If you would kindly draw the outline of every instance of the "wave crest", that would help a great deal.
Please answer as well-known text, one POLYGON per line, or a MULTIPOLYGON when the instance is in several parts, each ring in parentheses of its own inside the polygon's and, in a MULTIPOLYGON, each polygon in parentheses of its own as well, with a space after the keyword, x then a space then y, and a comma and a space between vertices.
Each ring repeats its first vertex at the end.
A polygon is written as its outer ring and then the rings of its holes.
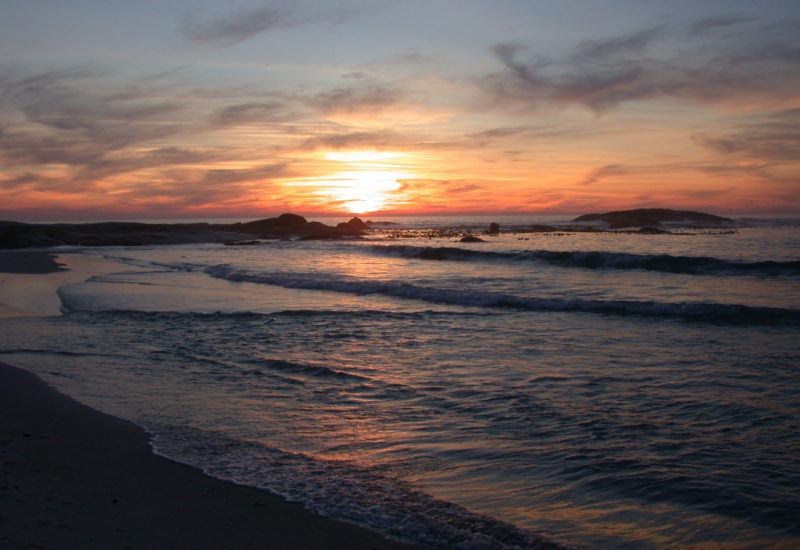
POLYGON ((635 269, 673 273, 701 275, 749 275, 773 277, 777 276, 800 277, 800 261, 767 261, 747 262, 700 256, 675 256, 667 254, 653 255, 598 251, 561 251, 539 250, 515 252, 505 252, 474 250, 455 247, 425 247, 406 245, 374 245, 369 248, 375 253, 399 257, 444 261, 529 261, 540 262, 561 267, 573 267, 591 269, 635 269))
POLYGON ((205 272, 214 277, 235 281, 268 284, 289 288, 330 291, 357 294, 378 294, 398 298, 469 307, 500 308, 533 311, 578 312, 624 315, 637 315, 740 324, 800 324, 800 311, 791 309, 699 302, 661 302, 626 300, 595 300, 576 298, 526 297, 503 293, 483 291, 457 290, 415 285, 403 282, 338 278, 321 274, 255 273, 236 269, 227 265, 206 267, 205 272))

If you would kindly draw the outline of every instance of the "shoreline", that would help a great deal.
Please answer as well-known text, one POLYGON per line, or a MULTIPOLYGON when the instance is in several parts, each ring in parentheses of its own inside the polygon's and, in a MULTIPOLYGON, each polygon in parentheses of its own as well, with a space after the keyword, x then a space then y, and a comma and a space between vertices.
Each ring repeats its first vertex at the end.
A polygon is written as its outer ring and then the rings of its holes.
MULTIPOLYGON (((410 550, 423 548, 393 540, 375 531, 318 515, 267 491, 213 478, 198 469, 153 454, 146 432, 134 424, 88 407, 59 392, 31 372, 0 361, 0 546, 11 548, 51 548, 83 550, 130 549, 258 549, 277 548, 320 549, 410 550)), ((0 317, 60 314, 57 288, 115 268, 113 263, 75 256, 63 263, 52 253, 44 251, 0 252, 0 317)))
POLYGON ((358 526, 314 514, 298 505, 265 491, 212 478, 197 469, 153 454, 146 433, 138 426, 87 407, 62 394, 28 371, 0 362, 0 415, 2 484, 0 488, 0 545, 11 548, 108 549, 229 549, 243 550, 272 548, 410 550, 423 548, 393 540, 379 533, 358 526))
POLYGON ((112 261, 97 259, 72 252, 63 254, 43 250, 27 251, 0 251, 0 318, 31 316, 61 316, 61 302, 57 289, 70 284, 82 282, 94 276, 135 268, 116 263, 112 261))

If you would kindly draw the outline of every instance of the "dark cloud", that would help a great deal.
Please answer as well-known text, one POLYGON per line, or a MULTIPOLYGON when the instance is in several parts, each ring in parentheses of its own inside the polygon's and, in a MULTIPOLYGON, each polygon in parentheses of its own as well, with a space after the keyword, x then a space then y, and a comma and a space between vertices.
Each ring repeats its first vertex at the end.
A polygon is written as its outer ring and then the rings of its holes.
POLYGON ((628 55, 635 56, 641 56, 661 31, 663 27, 658 27, 643 31, 610 39, 585 41, 577 47, 574 57, 580 62, 591 60, 602 61, 628 55))
MULTIPOLYGON (((36 141, 40 142, 46 155, 38 160, 47 164, 48 150, 58 156, 57 150, 65 150, 65 158, 54 161, 71 163, 68 158, 80 150, 79 157, 90 157, 135 143, 167 136, 179 130, 177 125, 164 123, 183 109, 179 102, 153 98, 160 96, 151 89, 142 89, 137 94, 128 89, 125 94, 118 91, 126 85, 115 86, 113 90, 105 89, 101 73, 83 68, 30 75, 6 73, 0 79, 0 95, 4 100, 0 109, 0 120, 8 120, 2 129, 6 140, 5 147, 24 154, 22 145, 36 149, 36 141), (8 143, 9 136, 21 143, 8 143)), ((38 153, 30 150, 29 155, 36 159, 38 153)))
POLYGON ((759 116, 728 134, 711 136, 699 134, 695 136, 695 141, 717 152, 729 154, 735 154, 756 159, 770 161, 787 161, 792 162, 800 159, 800 109, 778 111, 766 116, 759 116))
POLYGON ((191 18, 184 24, 182 31, 185 37, 192 41, 202 43, 221 43, 225 45, 233 45, 243 41, 255 35, 282 25, 290 24, 291 12, 286 9, 267 6, 262 6, 233 13, 208 21, 201 21, 195 18, 191 18))
POLYGON ((729 15, 727 16, 721 16, 706 18, 696 22, 691 27, 689 31, 689 35, 696 35, 722 28, 726 28, 744 23, 750 22, 756 19, 752 17, 729 15))
POLYGON ((134 185, 118 189, 116 195, 117 200, 132 206, 149 209, 162 207, 165 201, 173 208, 180 206, 181 208, 219 204, 247 206, 252 202, 253 188, 257 187, 260 193, 268 188, 272 180, 286 174, 288 165, 284 163, 275 163, 244 169, 217 169, 201 170, 190 168, 167 170, 159 181, 150 183, 146 186, 134 185))
MULTIPOLYGON (((234 160, 241 161, 242 151, 226 144, 181 146, 180 143, 196 143, 198 133, 284 115, 280 103, 238 103, 218 110, 214 122, 219 126, 211 129, 196 106, 217 105, 230 97, 223 94, 213 97, 198 95, 178 85, 159 88, 158 79, 144 77, 135 82, 111 84, 100 72, 77 69, 29 75, 8 71, 0 76, 0 159, 8 175, 0 184, 5 189, 20 188, 76 194, 103 189, 103 182, 111 177, 132 174, 128 181, 136 188, 119 194, 119 200, 150 193, 163 196, 164 174, 184 167, 199 166, 234 160), (151 181, 144 180, 135 172, 150 170, 151 181), (162 145, 167 137, 176 145, 162 145), (169 102, 162 97, 173 97, 169 102)), ((230 170, 204 172, 201 178, 195 170, 187 170, 186 193, 218 185, 235 187, 238 182, 250 177, 273 177, 277 169, 273 166, 246 171, 230 170)), ((174 195, 182 197, 181 184, 176 182, 174 195)), ((127 186, 123 179, 117 179, 114 186, 127 186)), ((205 193, 197 191, 197 201, 205 193)))
POLYGON ((446 192, 448 195, 468 193, 474 191, 484 190, 484 186, 476 184, 468 184, 464 185, 459 185, 447 187, 446 192))
POLYGON ((99 76, 101 72, 85 66, 67 68, 33 74, 22 74, 18 71, 7 69, 0 75, 0 96, 3 100, 3 104, 7 106, 14 106, 20 101, 25 102, 28 98, 37 96, 55 89, 60 89, 66 84, 99 76))
MULTIPOLYGON (((542 126, 543 127, 529 126, 503 127, 490 129, 465 135, 466 141, 467 142, 459 145, 474 145, 480 147, 487 147, 495 142, 509 138, 519 138, 523 140, 537 140, 544 139, 548 140, 557 137, 563 137, 586 132, 565 126, 559 128, 542 126)), ((519 153, 519 151, 510 153, 519 153)))
POLYGON ((507 137, 516 136, 529 130, 529 127, 523 126, 518 127, 511 127, 495 128, 475 133, 469 134, 466 138, 474 140, 480 144, 486 144, 496 139, 501 139, 507 137))
POLYGON ((76 182, 87 182, 100 180, 112 176, 129 173, 152 168, 170 168, 183 165, 202 164, 229 160, 230 153, 214 149, 202 148, 193 149, 177 147, 163 147, 140 152, 131 152, 100 158, 76 170, 72 180, 76 182))
POLYGON ((8 189, 12 189, 33 184, 37 184, 40 180, 40 175, 31 172, 27 172, 20 175, 0 181, 0 188, 8 189))
POLYGON ((109 85, 102 72, 82 67, 34 74, 27 74, 7 70, 0 79, 0 160, 6 169, 39 174, 36 178, 5 180, 4 188, 24 182, 31 189, 78 193, 96 188, 98 180, 104 177, 168 163, 180 162, 180 156, 174 148, 158 148, 148 144, 181 132, 185 126, 177 122, 183 109, 179 101, 165 101, 162 94, 152 88, 125 84, 109 85))
MULTIPOLYGON (((665 28, 661 27, 623 36, 580 43, 569 55, 556 60, 541 56, 530 59, 522 59, 526 48, 517 42, 493 46, 492 51, 504 69, 482 79, 481 83, 498 103, 529 107, 553 105, 582 104, 599 114, 628 101, 666 98, 698 102, 732 101, 756 98, 779 100, 795 97, 800 91, 800 49, 797 42, 798 22, 789 21, 766 25, 737 19, 742 28, 735 35, 705 36, 703 41, 685 37, 679 40, 665 28)), ((700 28, 728 23, 733 24, 732 20, 699 21, 700 28)))
POLYGON ((318 93, 304 99, 306 104, 326 115, 343 114, 378 113, 403 102, 404 98, 399 89, 371 83, 360 86, 338 88, 318 93))
POLYGON ((261 165, 244 169, 214 169, 208 170, 203 173, 202 177, 191 183, 191 186, 207 189, 214 188, 218 186, 225 186, 226 193, 230 193, 230 184, 252 182, 255 180, 268 180, 287 175, 288 163, 275 163, 273 164, 261 165))
POLYGON ((234 11, 218 17, 204 20, 193 13, 186 19, 180 30, 185 38, 195 43, 212 44, 220 44, 224 46, 231 46, 244 41, 258 34, 270 31, 277 28, 288 28, 312 24, 335 24, 343 22, 357 15, 360 11, 343 7, 334 7, 311 11, 303 10, 300 6, 287 4, 280 6, 260 5, 234 11))
POLYGON ((219 111, 214 117, 212 121, 212 126, 234 126, 244 124, 254 124, 274 122, 283 122, 292 120, 295 116, 288 105, 282 102, 276 101, 270 102, 254 102, 232 105, 226 107, 219 111))
POLYGON ((401 146, 407 146, 415 141, 410 137, 390 130, 369 130, 340 133, 336 133, 312 137, 303 142, 297 149, 303 151, 308 151, 320 149, 326 149, 339 150, 356 148, 385 149, 401 146))

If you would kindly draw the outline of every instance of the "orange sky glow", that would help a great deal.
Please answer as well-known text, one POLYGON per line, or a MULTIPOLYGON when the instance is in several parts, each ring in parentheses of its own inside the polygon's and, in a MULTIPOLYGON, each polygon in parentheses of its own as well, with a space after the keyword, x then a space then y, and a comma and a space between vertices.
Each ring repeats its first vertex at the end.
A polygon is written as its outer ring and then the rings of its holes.
MULTIPOLYGON (((418 24, 421 4, 376 5, 354 0, 327 12, 324 3, 309 0, 291 8, 258 2, 223 10, 211 2, 194 14, 173 2, 126 8, 134 32, 123 31, 113 10, 81 3, 71 8, 75 26, 53 36, 58 13, 20 2, 0 24, 0 44, 13 53, 0 70, 0 217, 14 220, 260 217, 289 211, 307 215, 341 214, 578 213, 640 207, 675 207, 726 213, 800 213, 800 70, 796 55, 798 10, 790 3, 776 1, 758 12, 747 2, 712 2, 687 14, 676 7, 614 1, 605 14, 590 2, 582 3, 600 22, 590 29, 570 20, 556 7, 468 2, 460 25, 446 34, 434 15, 445 16, 447 3, 434 5, 428 23, 418 24)), ((64 4, 44 2, 57 12, 64 4)))

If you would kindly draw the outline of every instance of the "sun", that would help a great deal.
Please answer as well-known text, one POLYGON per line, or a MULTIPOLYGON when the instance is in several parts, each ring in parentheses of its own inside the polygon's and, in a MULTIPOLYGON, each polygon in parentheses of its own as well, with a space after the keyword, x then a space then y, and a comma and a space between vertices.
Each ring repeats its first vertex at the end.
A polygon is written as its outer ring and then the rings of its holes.
POLYGON ((355 150, 351 151, 330 151, 316 155, 318 175, 302 180, 293 180, 283 183, 287 186, 308 188, 304 194, 308 200, 327 210, 345 211, 352 214, 361 214, 381 211, 411 202, 406 181, 419 177, 413 168, 412 155, 407 153, 367 150, 355 150))
POLYGON ((324 154, 325 160, 331 162, 332 173, 317 179, 318 190, 315 194, 353 214, 361 214, 380 211, 407 200, 403 192, 403 181, 415 177, 407 163, 409 155, 401 152, 366 150, 354 150, 350 151, 330 151, 324 154))
POLYGON ((342 205, 347 211, 348 213, 355 214, 364 214, 381 210, 385 203, 383 201, 365 200, 355 200, 346 202, 342 205))
POLYGON ((326 197, 331 201, 339 204, 349 212, 355 214, 360 214, 382 210, 390 203, 397 199, 397 192, 403 188, 402 180, 409 178, 412 174, 396 170, 352 170, 334 174, 319 183, 324 183, 324 187, 319 190, 319 194, 326 197))

